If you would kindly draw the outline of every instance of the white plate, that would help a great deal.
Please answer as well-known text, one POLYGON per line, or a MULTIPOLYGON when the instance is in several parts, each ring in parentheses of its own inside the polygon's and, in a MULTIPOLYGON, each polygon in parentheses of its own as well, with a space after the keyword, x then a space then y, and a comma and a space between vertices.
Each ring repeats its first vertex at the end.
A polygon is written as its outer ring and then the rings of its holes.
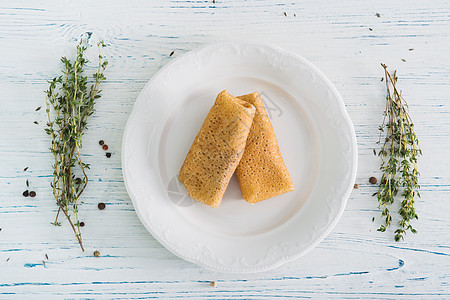
POLYGON ((251 42, 229 42, 212 44, 180 56, 157 73, 140 93, 126 127, 123 140, 123 171, 126 187, 139 217, 146 228, 158 241, 177 256, 210 269, 223 272, 258 272, 271 269, 303 255, 319 243, 333 228, 343 212, 355 179, 357 162, 356 138, 352 124, 339 93, 329 80, 315 67, 302 57, 271 45, 251 42), (177 174, 194 139, 218 93, 225 89, 236 96, 256 91, 260 93, 273 124, 283 157, 295 187, 295 191, 252 205, 243 200, 236 179, 232 178, 219 208, 214 209, 189 198, 184 187, 177 179, 177 174))

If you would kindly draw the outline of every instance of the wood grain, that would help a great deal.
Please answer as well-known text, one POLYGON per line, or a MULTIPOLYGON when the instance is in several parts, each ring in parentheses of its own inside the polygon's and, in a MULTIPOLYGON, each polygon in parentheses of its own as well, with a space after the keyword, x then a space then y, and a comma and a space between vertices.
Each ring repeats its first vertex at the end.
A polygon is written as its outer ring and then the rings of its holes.
POLYGON ((384 298, 450 298, 450 223, 449 219, 450 161, 447 155, 450 139, 450 59, 450 2, 444 0, 430 1, 290 1, 171 1, 38 1, 21 0, 0 2, 0 88, 2 92, 0 120, 0 298, 206 298, 384 298), (177 258, 155 241, 138 220, 123 183, 120 160, 121 139, 126 120, 141 89, 156 71, 180 54, 210 42, 225 39, 249 39, 270 42, 305 56, 326 74, 341 92, 355 127, 358 141, 359 159, 357 182, 361 188, 353 191, 342 219, 328 237, 305 257, 266 273, 247 275, 222 274, 209 271, 177 258), (58 75, 60 55, 73 56, 74 45, 80 37, 91 35, 91 44, 102 38, 108 43, 105 54, 110 61, 103 96, 98 103, 84 140, 83 156, 93 166, 89 173, 90 181, 80 213, 86 225, 83 230, 86 252, 81 253, 67 225, 55 229, 51 224, 56 206, 50 192, 51 157, 48 151, 49 141, 43 131, 46 110, 35 111, 36 107, 43 106, 46 80, 58 75), (416 224, 419 233, 400 243, 394 243, 392 232, 382 234, 375 231, 380 222, 376 199, 370 196, 377 189, 368 183, 369 176, 378 176, 379 159, 372 154, 383 109, 384 86, 380 61, 399 71, 401 87, 410 106, 424 154, 420 162, 422 197, 416 204, 420 219, 416 224), (26 178, 37 193, 37 198, 23 198, 26 178), (104 138, 113 154, 108 160, 96 142, 104 138), (97 209, 98 201, 108 204, 103 212, 97 209), (208 284, 213 279, 219 283, 215 289, 208 284), (94 258, 92 253, 99 250, 102 257, 94 258))

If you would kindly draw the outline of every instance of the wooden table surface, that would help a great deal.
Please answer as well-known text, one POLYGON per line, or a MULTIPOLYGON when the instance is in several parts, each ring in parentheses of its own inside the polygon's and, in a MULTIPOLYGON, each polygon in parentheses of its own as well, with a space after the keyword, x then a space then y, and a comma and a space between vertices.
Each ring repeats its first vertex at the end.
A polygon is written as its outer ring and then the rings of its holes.
POLYGON ((0 298, 125 298, 324 298, 450 298, 450 220, 449 216, 450 166, 447 152, 450 144, 450 4, 448 0, 424 1, 415 0, 387 1, 285 1, 255 0, 243 1, 213 0, 95 1, 45 1, 16 0, 0 2, 0 287, 0 298), (211 42, 246 39, 270 42, 307 58, 328 76, 342 95, 356 131, 359 154, 357 182, 360 187, 352 192, 341 220, 323 242, 304 257, 265 273, 245 275, 216 273, 177 258, 157 242, 144 228, 137 217, 123 183, 121 164, 121 144, 124 127, 139 92, 156 71, 181 54, 211 42), (91 40, 104 39, 108 45, 104 52, 110 63, 106 73, 103 96, 98 102, 84 139, 83 156, 93 166, 89 172, 90 182, 79 213, 86 225, 83 229, 85 252, 81 252, 67 224, 57 228, 50 224, 57 211, 50 189, 51 167, 50 142, 43 129, 46 121, 45 110, 34 111, 45 104, 46 81, 57 75, 60 69, 59 56, 72 57, 78 38, 91 34, 91 40), (422 196, 416 203, 420 220, 415 223, 418 233, 399 243, 393 242, 393 230, 383 234, 376 231, 381 222, 376 199, 371 196, 377 189, 367 181, 370 176, 379 176, 379 159, 373 155, 384 105, 385 89, 381 61, 398 70, 399 84, 409 104, 424 154, 420 161, 422 196), (100 138, 107 141, 113 156, 108 159, 98 145, 100 138), (23 198, 26 179, 37 193, 35 198, 23 198), (106 209, 100 212, 96 205, 105 201, 106 209), (217 281, 217 288, 210 287, 210 281, 217 281), (91 254, 100 250, 101 256, 97 258, 91 254))

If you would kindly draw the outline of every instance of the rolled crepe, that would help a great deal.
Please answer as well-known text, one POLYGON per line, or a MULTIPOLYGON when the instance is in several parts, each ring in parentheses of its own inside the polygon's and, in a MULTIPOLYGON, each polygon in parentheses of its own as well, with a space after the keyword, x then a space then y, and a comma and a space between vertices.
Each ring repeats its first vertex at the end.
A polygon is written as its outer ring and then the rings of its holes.
POLYGON ((255 106, 256 111, 250 131, 247 139, 246 146, 243 156, 236 170, 237 177, 243 197, 248 203, 254 203, 294 190, 293 184, 287 169, 283 161, 274 131, 265 109, 259 93, 256 92, 251 94, 240 96, 239 98, 255 106))
POLYGON ((221 202, 222 198, 230 179, 243 155, 246 142, 255 112, 255 108, 251 103, 244 101, 232 96, 226 91, 222 91, 217 97, 191 147, 180 170, 179 179, 186 187, 190 196, 197 201, 204 203, 212 207, 218 207, 221 202))

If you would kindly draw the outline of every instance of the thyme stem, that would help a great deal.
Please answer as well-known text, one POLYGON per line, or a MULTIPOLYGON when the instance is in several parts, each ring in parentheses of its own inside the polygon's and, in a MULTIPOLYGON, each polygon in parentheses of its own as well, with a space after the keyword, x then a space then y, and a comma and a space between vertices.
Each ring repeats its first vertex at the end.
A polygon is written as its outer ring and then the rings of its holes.
POLYGON ((377 195, 380 209, 384 218, 384 224, 377 230, 383 232, 391 225, 392 217, 391 208, 395 198, 400 190, 402 191, 401 195, 403 199, 400 208, 398 212, 401 218, 395 231, 395 241, 403 240, 405 235, 408 230, 413 233, 417 232, 410 223, 413 219, 418 219, 414 206, 414 198, 416 194, 420 198, 418 179, 420 174, 417 170, 417 159, 422 153, 419 147, 419 142, 414 130, 414 125, 408 111, 408 106, 396 86, 398 78, 395 71, 393 75, 389 73, 385 64, 381 64, 384 69, 387 93, 386 100, 386 108, 384 115, 382 125, 379 127, 380 133, 379 145, 384 132, 384 141, 378 154, 382 160, 380 169, 383 173, 377 195), (414 168, 410 169, 412 163, 414 168))
POLYGON ((103 42, 98 43, 99 52, 97 73, 93 74, 94 80, 92 84, 88 89, 88 78, 83 75, 83 68, 88 61, 82 56, 87 48, 80 42, 77 46, 77 54, 74 63, 62 56, 61 61, 64 65, 63 75, 55 78, 47 83, 51 85, 46 92, 47 98, 46 102, 48 122, 45 131, 50 136, 52 141, 50 149, 54 157, 52 190, 58 209, 55 220, 52 224, 59 227, 61 223, 57 220, 62 210, 71 227, 83 252, 84 250, 82 241, 78 215, 78 200, 88 184, 88 177, 85 170, 90 165, 82 162, 80 151, 82 147, 82 136, 87 124, 87 118, 93 114, 95 101, 100 96, 98 88, 101 82, 106 79, 103 73, 108 63, 101 55, 100 48, 105 46, 103 42), (75 173, 82 173, 82 178, 75 179, 75 173))

